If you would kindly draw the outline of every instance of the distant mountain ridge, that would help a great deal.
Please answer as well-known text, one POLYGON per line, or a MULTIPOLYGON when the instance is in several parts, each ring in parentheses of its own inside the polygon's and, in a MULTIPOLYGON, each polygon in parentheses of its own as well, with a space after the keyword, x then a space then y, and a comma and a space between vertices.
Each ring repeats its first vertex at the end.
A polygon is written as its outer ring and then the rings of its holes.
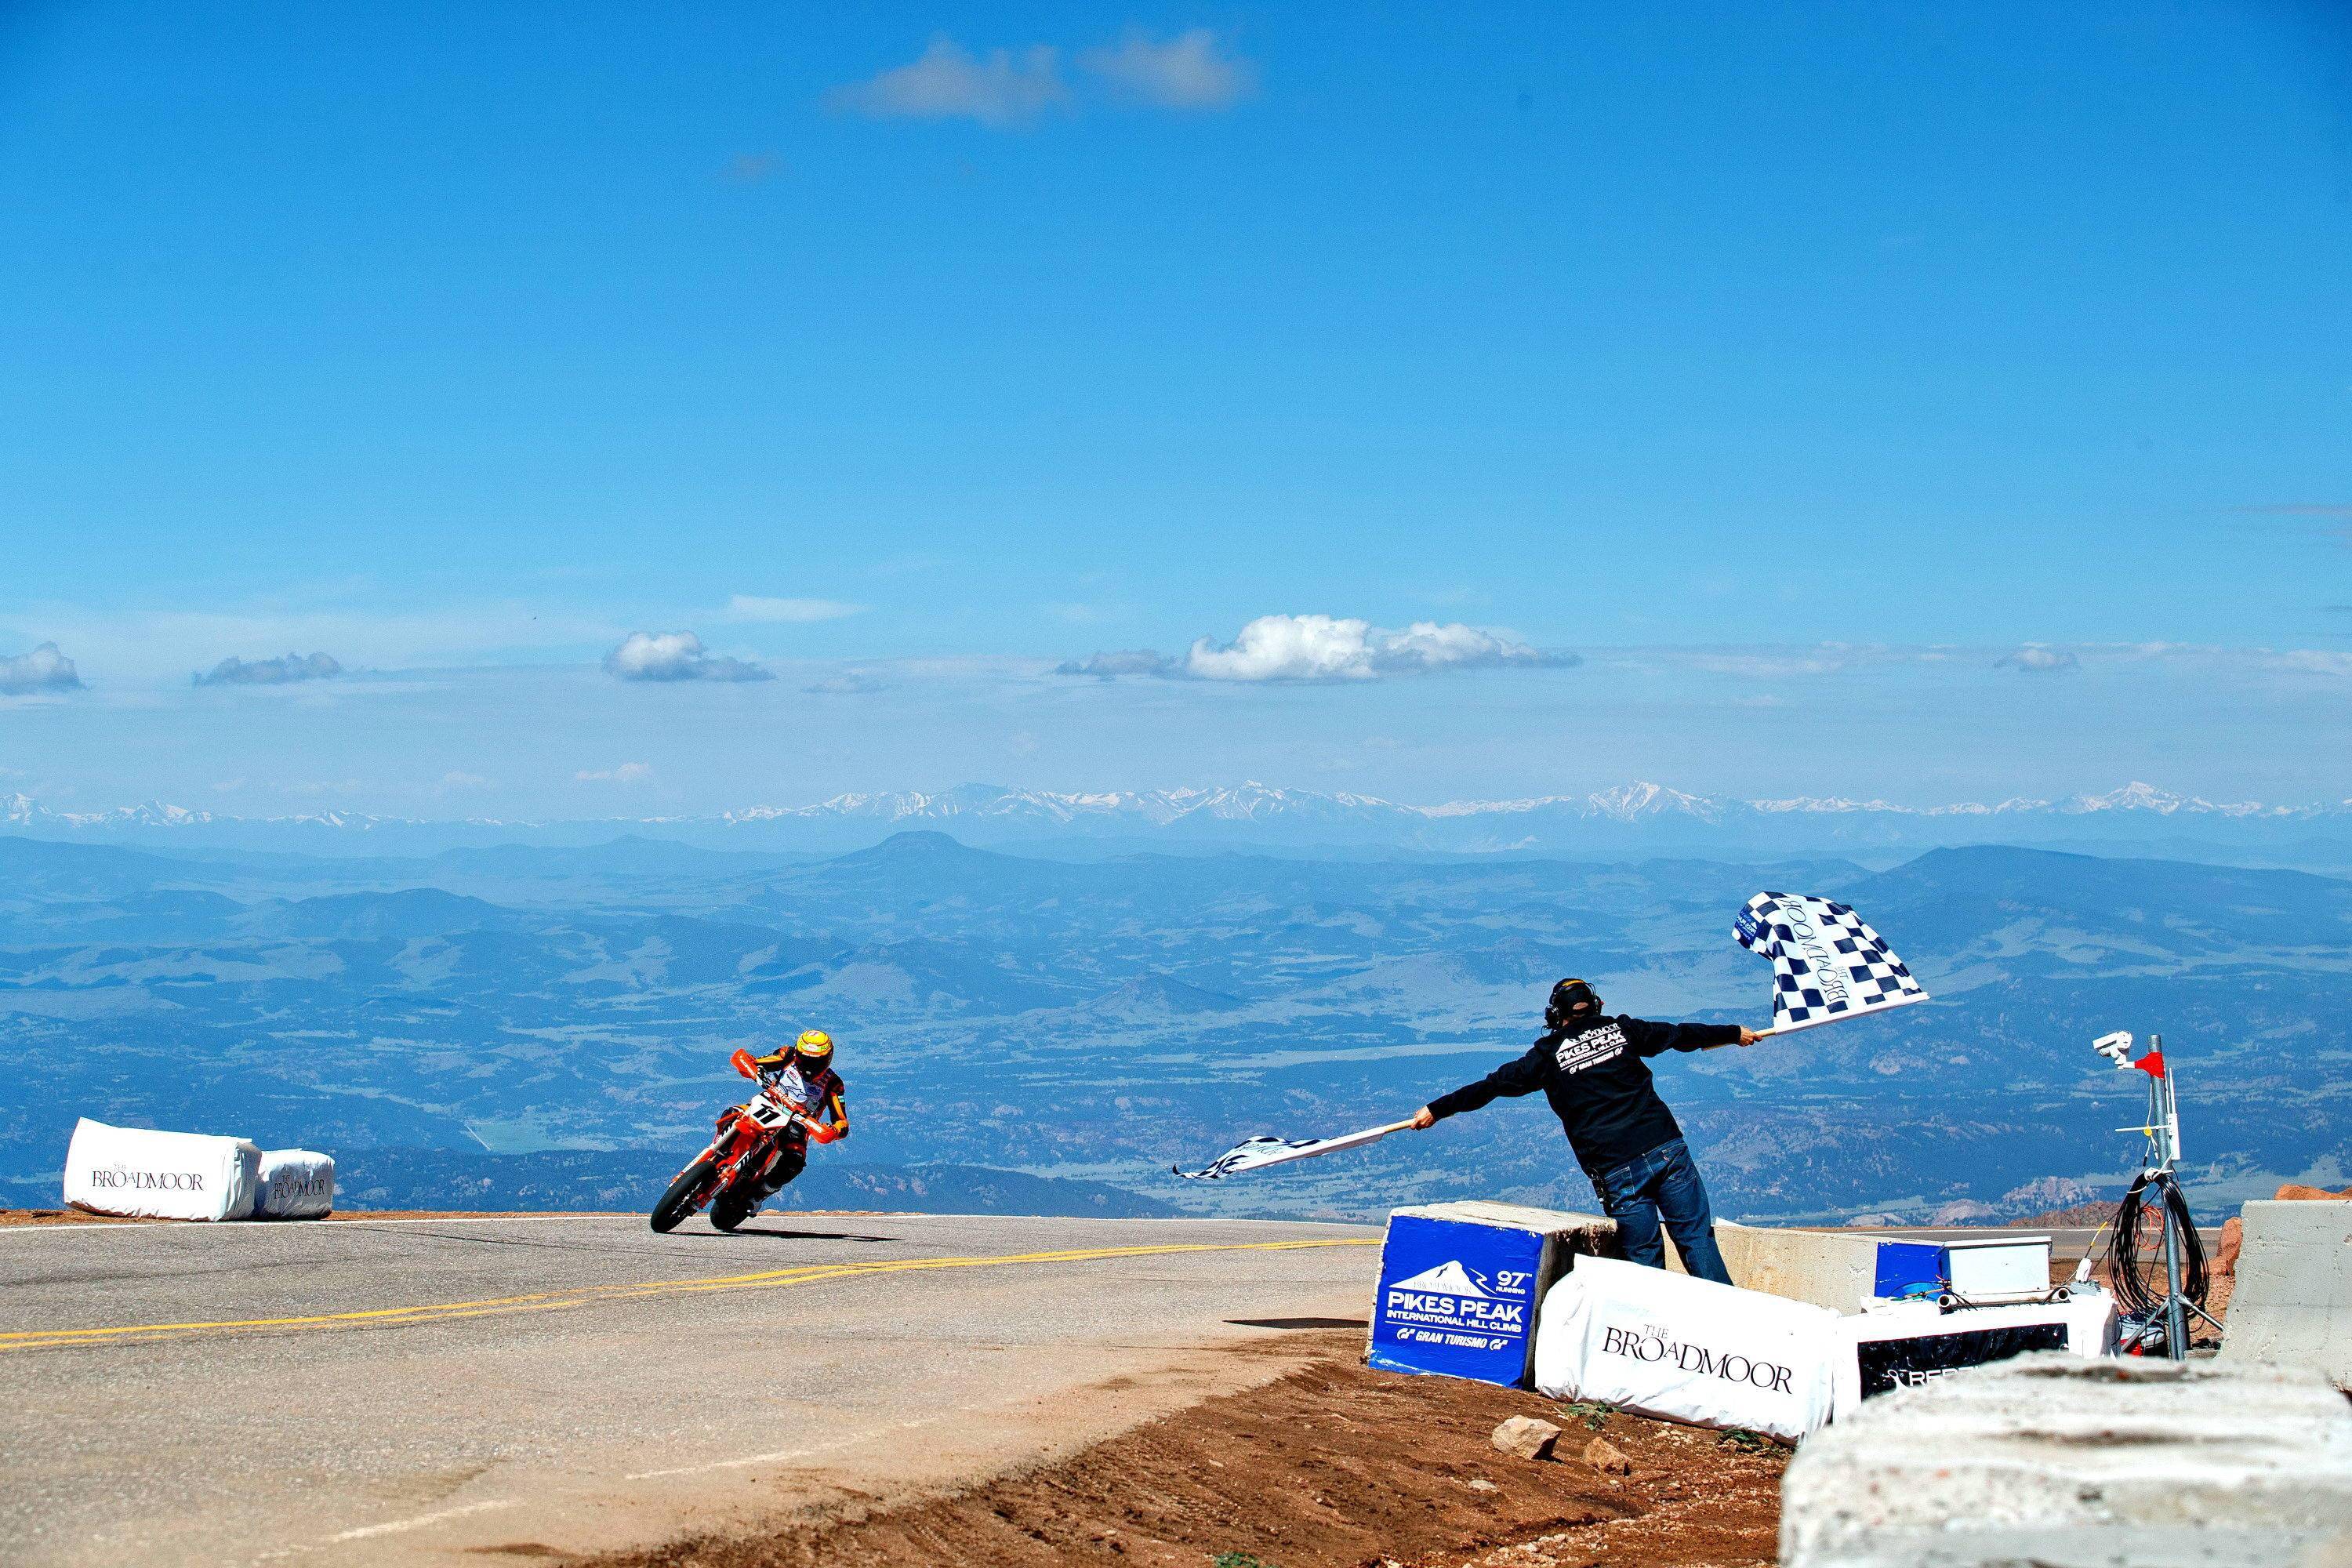
POLYGON ((808 805, 755 806, 703 816, 561 820, 470 818, 436 821, 342 812, 250 818, 159 802, 90 812, 58 811, 22 793, 0 796, 0 827, 38 837, 208 843, 244 847, 303 841, 396 841, 403 849, 509 843, 584 843, 618 831, 721 848, 841 850, 913 826, 951 829, 970 844, 1039 844, 1057 839, 1261 847, 1369 847, 1470 854, 1617 848, 1632 835, 1664 847, 1787 848, 1799 844, 1855 844, 1909 848, 1986 839, 2042 841, 2195 830, 2231 838, 2298 832, 2340 837, 2352 833, 2352 799, 2292 805, 2213 801, 2135 782, 2107 793, 1918 806, 1837 796, 1732 799, 1697 795, 1645 781, 1583 794, 1412 805, 1367 795, 1280 788, 1253 782, 1223 788, 1068 793, 968 784, 946 791, 845 794, 808 805))

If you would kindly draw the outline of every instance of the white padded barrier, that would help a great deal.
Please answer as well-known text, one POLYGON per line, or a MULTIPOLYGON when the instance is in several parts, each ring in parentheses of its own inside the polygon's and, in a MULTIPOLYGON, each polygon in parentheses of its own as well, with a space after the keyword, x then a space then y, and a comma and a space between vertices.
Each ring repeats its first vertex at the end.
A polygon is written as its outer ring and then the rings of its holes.
POLYGON ((1794 1441, 1828 1422, 1832 1409, 1834 1331, 1839 1316, 1828 1309, 1613 1259, 1580 1256, 1543 1298, 1536 1343, 1534 1382, 1551 1397, 1611 1403, 1641 1414, 1714 1427, 1743 1428, 1794 1441))
POLYGON ((259 1189, 255 1209, 257 1218, 299 1218, 325 1217, 333 1207, 335 1164, 331 1156, 308 1150, 275 1150, 262 1152, 258 1176, 259 1189))
POLYGON ((243 1139, 113 1127, 86 1118, 79 1120, 68 1148, 63 1180, 63 1199, 68 1205, 100 1214, 196 1220, 244 1219, 254 1214, 262 1154, 256 1145, 243 1139))

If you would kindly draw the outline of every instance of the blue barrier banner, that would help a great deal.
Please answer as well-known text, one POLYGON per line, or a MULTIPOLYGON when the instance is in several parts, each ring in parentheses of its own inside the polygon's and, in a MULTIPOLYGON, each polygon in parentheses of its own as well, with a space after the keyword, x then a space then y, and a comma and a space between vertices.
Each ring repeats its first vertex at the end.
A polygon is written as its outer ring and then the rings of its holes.
POLYGON ((1877 1246, 1876 1265, 1873 1293, 1879 1298, 1896 1299, 1918 1295, 1935 1296, 1948 1275, 1944 1247, 1932 1242, 1881 1241, 1877 1246))
POLYGON ((1368 1364, 1393 1372, 1442 1373, 1507 1386, 1527 1385, 1535 1309, 1548 1237, 1540 1232, 1399 1214, 1391 1215, 1384 1244, 1368 1364))

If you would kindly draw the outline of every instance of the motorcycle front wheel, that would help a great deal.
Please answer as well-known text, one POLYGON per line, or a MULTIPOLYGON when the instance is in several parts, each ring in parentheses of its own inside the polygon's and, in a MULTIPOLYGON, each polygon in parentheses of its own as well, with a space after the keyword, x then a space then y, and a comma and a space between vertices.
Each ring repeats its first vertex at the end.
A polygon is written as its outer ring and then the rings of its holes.
POLYGON ((650 1227, 656 1233, 670 1232, 699 1205, 705 1188, 714 1172, 714 1162, 706 1158, 692 1163, 674 1180, 652 1211, 649 1219, 650 1227))

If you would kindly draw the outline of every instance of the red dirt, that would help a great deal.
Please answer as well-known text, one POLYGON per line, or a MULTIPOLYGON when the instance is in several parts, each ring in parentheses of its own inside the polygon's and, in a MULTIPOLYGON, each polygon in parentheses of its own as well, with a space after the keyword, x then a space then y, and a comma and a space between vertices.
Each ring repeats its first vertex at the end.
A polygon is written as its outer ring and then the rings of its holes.
POLYGON ((2005 1222, 2003 1227, 2034 1229, 2097 1226, 2112 1222, 2117 1210, 2117 1199, 2089 1201, 2068 1207, 2005 1222))
MULTIPOLYGON (((889 1506, 856 1493, 781 1522, 772 1535, 688 1539, 656 1550, 593 1559, 598 1568, 917 1568, 960 1562, 1028 1568, 1122 1563, 1197 1568, 1226 1552, 1274 1568, 1738 1568, 1774 1561, 1783 1450, 1765 1443, 1748 1447, 1716 1433, 1597 1411, 1601 1434, 1631 1461, 1630 1476, 1605 1474, 1579 1458, 1596 1435, 1587 1415, 1535 1394, 1441 1377, 1376 1373, 1360 1365, 1360 1333, 1328 1332, 1328 1359, 1250 1392, 1213 1399, 1070 1457, 959 1492, 889 1506), (1527 1463, 1496 1451, 1488 1436, 1500 1420, 1524 1413, 1561 1425, 1560 1459, 1527 1463)), ((487 1550, 532 1555, 533 1542, 487 1550)))

